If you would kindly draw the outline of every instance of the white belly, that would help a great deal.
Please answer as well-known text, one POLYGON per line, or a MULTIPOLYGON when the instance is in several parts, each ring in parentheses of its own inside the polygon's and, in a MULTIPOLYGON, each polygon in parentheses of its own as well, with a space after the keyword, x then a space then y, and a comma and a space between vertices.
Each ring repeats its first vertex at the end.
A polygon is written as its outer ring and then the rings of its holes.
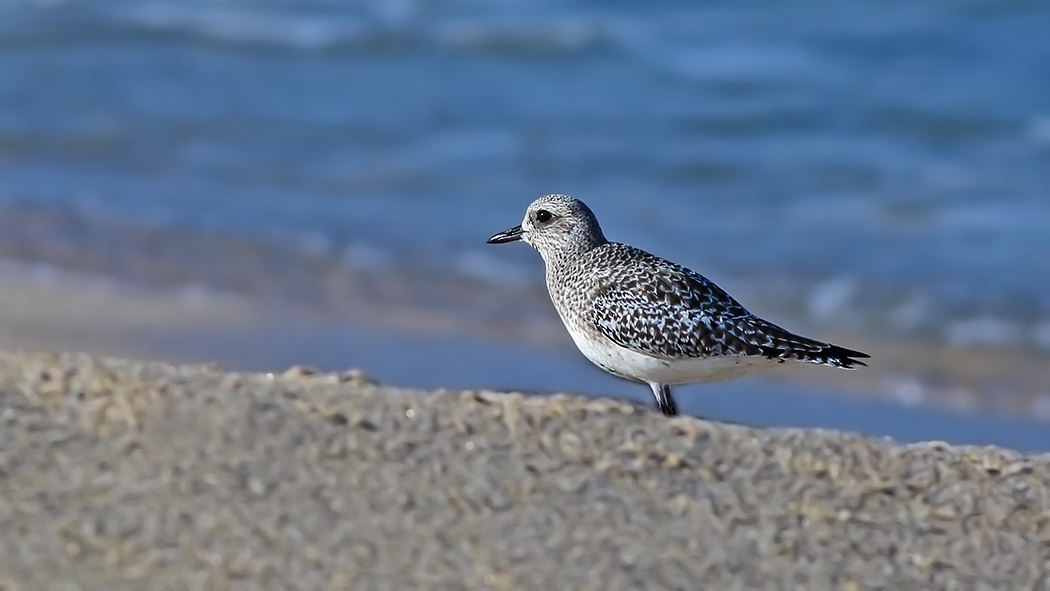
POLYGON ((570 334, 580 351, 593 363, 614 375, 639 382, 671 385, 698 382, 715 382, 734 378, 753 371, 774 367, 781 361, 758 356, 721 356, 704 358, 670 359, 656 357, 621 347, 600 335, 596 338, 581 331, 570 330, 570 334))

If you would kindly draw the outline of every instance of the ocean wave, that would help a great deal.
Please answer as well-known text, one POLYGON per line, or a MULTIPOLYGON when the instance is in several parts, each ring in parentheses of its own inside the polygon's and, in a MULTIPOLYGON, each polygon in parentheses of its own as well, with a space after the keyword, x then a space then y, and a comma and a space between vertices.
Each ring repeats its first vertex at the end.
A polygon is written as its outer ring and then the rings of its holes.
POLYGON ((399 47, 414 44, 434 45, 454 49, 491 52, 573 51, 594 46, 606 38, 600 25, 583 19, 510 19, 494 13, 491 17, 467 18, 454 15, 437 18, 421 18, 414 9, 392 7, 354 14, 343 11, 332 13, 296 11, 279 11, 256 8, 186 6, 174 4, 148 4, 112 13, 112 18, 125 25, 150 31, 190 35, 224 43, 274 46, 303 51, 325 51, 349 48, 399 47))
POLYGON ((583 20, 560 20, 551 22, 526 24, 509 22, 478 21, 457 21, 440 24, 433 31, 433 38, 447 46, 477 50, 532 51, 572 51, 596 47, 609 39, 607 32, 600 24, 583 20))
POLYGON ((709 43, 681 45, 659 48, 652 53, 651 63, 657 67, 688 80, 712 82, 771 82, 797 80, 817 73, 821 65, 816 57, 805 52, 801 48, 784 45, 756 43, 750 44, 737 42, 709 43))
MULTIPOLYGON (((233 291, 310 306, 336 297, 326 291, 333 285, 357 282, 359 274, 381 274, 388 285, 399 285, 398 293, 428 293, 431 282, 444 282, 452 292, 470 291, 480 300, 500 298, 508 287, 543 299, 542 271, 533 253, 497 253, 488 247, 451 247, 434 251, 430 245, 409 246, 402 250, 355 235, 337 237, 318 230, 281 236, 245 235, 129 220, 121 222, 50 208, 3 207, 0 228, 0 276, 13 274, 47 283, 70 273, 99 278, 113 277, 124 283, 172 287, 201 286, 220 291, 233 291)), ((707 268, 703 272, 721 283, 755 313, 832 332, 875 335, 903 342, 920 341, 955 348, 988 348, 1050 352, 1050 309, 1030 301, 1030 293, 1009 293, 1003 288, 982 294, 958 278, 945 277, 921 283, 897 282, 860 273, 820 278, 798 274, 735 274, 707 268), (961 292, 965 297, 953 302, 952 292, 961 292)), ((469 308, 455 312, 469 315, 469 308)))
POLYGON ((301 50, 322 50, 362 41, 370 35, 371 28, 365 21, 348 17, 314 16, 229 8, 194 8, 171 5, 154 4, 133 8, 114 16, 126 24, 150 30, 190 34, 214 40, 238 44, 271 44, 301 50))

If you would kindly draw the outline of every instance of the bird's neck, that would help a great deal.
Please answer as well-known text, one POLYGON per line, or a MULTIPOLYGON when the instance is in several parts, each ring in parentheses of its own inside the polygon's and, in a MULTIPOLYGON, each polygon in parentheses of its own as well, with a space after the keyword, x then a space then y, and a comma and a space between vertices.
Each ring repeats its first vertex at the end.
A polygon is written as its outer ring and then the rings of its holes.
POLYGON ((542 251, 541 255, 544 261, 548 278, 558 276, 565 272, 575 264, 590 251, 607 243, 603 238, 599 241, 575 244, 573 248, 563 248, 555 250, 546 251, 542 251))
POLYGON ((589 252, 603 245, 608 243, 596 221, 592 219, 582 224, 574 225, 564 240, 555 243, 535 244, 545 263, 548 276, 559 273, 564 269, 571 266, 589 252))

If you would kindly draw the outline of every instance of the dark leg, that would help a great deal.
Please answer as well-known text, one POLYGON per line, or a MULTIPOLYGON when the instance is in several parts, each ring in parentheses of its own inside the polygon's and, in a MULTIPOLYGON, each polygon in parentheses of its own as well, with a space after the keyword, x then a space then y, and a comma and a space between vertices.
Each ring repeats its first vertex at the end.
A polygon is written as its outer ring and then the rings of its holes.
POLYGON ((654 383, 650 384, 657 402, 657 408, 666 416, 674 416, 678 415, 675 403, 671 395, 669 386, 663 384, 654 383))

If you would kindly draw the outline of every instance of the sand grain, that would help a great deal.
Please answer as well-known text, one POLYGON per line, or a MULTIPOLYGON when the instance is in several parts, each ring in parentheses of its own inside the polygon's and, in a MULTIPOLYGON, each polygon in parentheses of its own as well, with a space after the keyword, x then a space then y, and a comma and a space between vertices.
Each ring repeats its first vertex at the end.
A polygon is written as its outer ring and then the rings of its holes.
POLYGON ((749 429, 682 418, 671 420, 627 403, 561 396, 539 397, 481 392, 425 392, 381 387, 361 373, 321 374, 300 367, 279 375, 228 373, 210 366, 181 367, 62 354, 0 354, 0 572, 0 589, 21 589, 636 589, 1029 589, 1050 587, 1050 460, 996 449, 956 448, 935 444, 906 446, 833 432, 749 429))

